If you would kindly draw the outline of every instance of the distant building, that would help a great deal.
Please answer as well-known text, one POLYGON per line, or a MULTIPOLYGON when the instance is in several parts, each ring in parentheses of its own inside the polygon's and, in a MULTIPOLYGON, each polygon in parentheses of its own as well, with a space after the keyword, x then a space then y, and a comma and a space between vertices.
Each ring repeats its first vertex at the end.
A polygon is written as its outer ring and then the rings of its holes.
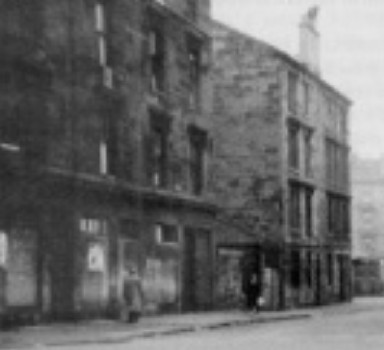
POLYGON ((352 224, 352 253, 354 261, 354 282, 356 294, 375 294, 384 292, 384 276, 383 272, 384 254, 384 195, 383 197, 384 186, 383 159, 379 158, 375 159, 366 159, 355 156, 352 159, 352 190, 353 196, 352 215, 353 219, 352 224))
POLYGON ((205 29, 210 13, 209 0, 119 0, 113 1, 91 0, 21 1, 5 0, 0 2, 0 39, 1 43, 0 98, 0 316, 27 314, 35 318, 120 317, 127 299, 140 292, 142 313, 154 313, 209 309, 213 303, 213 218, 216 210, 207 197, 206 185, 210 154, 210 134, 206 127, 210 41, 205 29), (125 290, 131 285, 136 291, 125 290))
POLYGON ((319 76, 319 36, 315 27, 316 14, 314 9, 304 16, 300 27, 301 41, 300 56, 298 60, 263 42, 216 22, 212 24, 213 46, 213 110, 211 124, 214 142, 212 181, 213 196, 224 209, 219 217, 220 222, 217 236, 218 282, 216 300, 223 305, 239 305, 242 301, 241 282, 246 268, 250 266, 263 280, 265 308, 278 308, 327 303, 351 299, 351 258, 349 152, 348 113, 350 101, 319 76))

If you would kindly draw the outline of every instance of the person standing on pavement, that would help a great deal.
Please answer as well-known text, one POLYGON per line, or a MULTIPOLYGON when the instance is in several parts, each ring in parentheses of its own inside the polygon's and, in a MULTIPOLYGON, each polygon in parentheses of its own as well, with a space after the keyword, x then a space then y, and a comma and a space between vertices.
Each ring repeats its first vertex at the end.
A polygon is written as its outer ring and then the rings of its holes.
POLYGON ((258 313, 260 310, 259 300, 261 296, 261 286, 260 279, 256 270, 252 270, 250 271, 246 271, 243 275, 243 291, 245 298, 246 306, 247 310, 254 310, 258 313))

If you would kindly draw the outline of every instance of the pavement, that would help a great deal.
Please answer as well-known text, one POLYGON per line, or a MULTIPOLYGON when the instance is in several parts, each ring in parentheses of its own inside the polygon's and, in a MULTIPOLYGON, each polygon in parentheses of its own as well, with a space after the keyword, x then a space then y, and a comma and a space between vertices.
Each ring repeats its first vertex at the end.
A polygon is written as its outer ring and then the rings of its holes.
POLYGON ((136 339, 167 336, 206 330, 224 329, 228 327, 244 326, 253 324, 304 319, 312 316, 311 310, 298 310, 271 312, 262 312, 258 313, 238 310, 232 311, 220 311, 157 316, 144 316, 137 323, 129 324, 115 321, 103 320, 86 321, 75 323, 57 323, 25 327, 6 331, 0 333, 0 349, 15 349, 72 346, 96 344, 116 344, 128 342, 136 339))

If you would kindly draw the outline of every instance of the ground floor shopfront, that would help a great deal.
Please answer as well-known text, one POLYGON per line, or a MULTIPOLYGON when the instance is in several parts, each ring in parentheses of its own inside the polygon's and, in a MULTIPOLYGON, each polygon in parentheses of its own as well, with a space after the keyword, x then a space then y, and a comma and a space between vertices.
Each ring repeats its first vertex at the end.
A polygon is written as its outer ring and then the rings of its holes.
POLYGON ((212 226, 214 211, 212 207, 203 202, 184 197, 153 191, 142 192, 112 184, 106 184, 95 180, 54 174, 48 177, 40 176, 33 181, 15 178, 2 179, 8 185, 2 186, 0 202, 0 315, 33 319, 63 319, 97 317, 121 318, 126 305, 142 313, 179 312, 193 310, 206 310, 213 307, 213 233, 212 226))
POLYGON ((352 298, 351 281, 351 263, 349 249, 337 246, 326 246, 282 245, 244 244, 238 245, 226 243, 218 246, 216 251, 217 257, 216 280, 217 278, 216 301, 220 308, 243 307, 245 303, 244 281, 249 275, 249 268, 256 273, 261 284, 261 294, 262 308, 269 310, 274 310, 328 304, 336 302, 348 301, 352 298))

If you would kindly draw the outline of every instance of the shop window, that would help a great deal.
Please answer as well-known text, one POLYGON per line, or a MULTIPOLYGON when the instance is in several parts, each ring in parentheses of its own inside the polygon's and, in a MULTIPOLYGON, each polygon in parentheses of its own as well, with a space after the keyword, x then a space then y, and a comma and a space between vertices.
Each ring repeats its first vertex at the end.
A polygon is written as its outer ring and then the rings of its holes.
POLYGON ((306 279, 307 285, 308 287, 312 287, 312 256, 311 252, 307 252, 306 255, 306 279))
POLYGON ((172 225, 164 224, 160 223, 155 225, 155 231, 156 239, 157 243, 162 244, 177 244, 179 241, 179 237, 177 227, 172 225))
POLYGON ((301 267, 300 252, 298 251, 292 251, 291 254, 291 275, 290 273, 291 285, 292 287, 296 288, 300 287, 301 283, 301 267))
POLYGON ((328 283, 329 285, 333 285, 334 277, 334 270, 333 261, 333 257, 331 253, 330 252, 327 256, 328 275, 328 283))

